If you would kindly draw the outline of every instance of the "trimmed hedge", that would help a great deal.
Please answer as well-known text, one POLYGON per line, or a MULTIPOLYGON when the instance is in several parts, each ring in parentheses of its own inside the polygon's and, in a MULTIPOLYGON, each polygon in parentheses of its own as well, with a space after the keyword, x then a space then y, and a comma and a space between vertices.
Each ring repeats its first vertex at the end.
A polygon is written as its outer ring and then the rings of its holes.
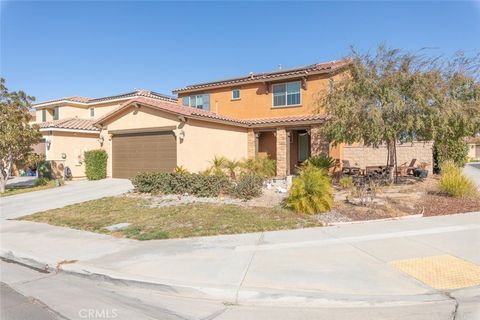
POLYGON ((101 149, 96 150, 84 151, 85 167, 85 173, 88 180, 96 180, 105 179, 107 174, 107 163, 108 155, 106 151, 101 149))
POLYGON ((188 194, 200 197, 216 197, 222 194, 230 194, 231 196, 243 199, 249 199, 261 194, 261 187, 263 183, 263 178, 258 176, 246 175, 241 177, 238 182, 233 183, 226 175, 208 175, 192 173, 172 173, 150 172, 136 174, 138 175, 131 179, 136 191, 144 193, 179 194, 188 194))

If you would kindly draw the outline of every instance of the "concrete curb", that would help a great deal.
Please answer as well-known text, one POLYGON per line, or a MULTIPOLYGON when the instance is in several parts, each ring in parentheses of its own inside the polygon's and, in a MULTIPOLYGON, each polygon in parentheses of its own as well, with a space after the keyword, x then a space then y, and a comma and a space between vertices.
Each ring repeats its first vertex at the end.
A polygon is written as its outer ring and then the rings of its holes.
POLYGON ((57 269, 50 267, 45 263, 23 254, 15 253, 3 249, 0 253, 1 258, 40 270, 55 271, 91 279, 96 279, 122 285, 135 287, 150 288, 164 293, 183 297, 223 301, 225 304, 260 306, 281 306, 319 308, 324 307, 373 307, 408 306, 426 304, 451 304, 453 308, 457 302, 444 293, 433 293, 414 295, 365 295, 345 294, 315 291, 285 290, 266 288, 242 288, 231 286, 215 287, 201 284, 181 283, 166 279, 160 279, 137 276, 130 276, 105 269, 92 267, 78 263, 62 265, 57 269))
POLYGON ((407 215, 398 217, 386 218, 379 219, 365 220, 352 221, 338 222, 329 223, 325 226, 338 226, 356 224, 362 224, 369 223, 386 221, 401 220, 406 220, 411 219, 422 218, 424 214, 417 214, 413 215, 407 215))

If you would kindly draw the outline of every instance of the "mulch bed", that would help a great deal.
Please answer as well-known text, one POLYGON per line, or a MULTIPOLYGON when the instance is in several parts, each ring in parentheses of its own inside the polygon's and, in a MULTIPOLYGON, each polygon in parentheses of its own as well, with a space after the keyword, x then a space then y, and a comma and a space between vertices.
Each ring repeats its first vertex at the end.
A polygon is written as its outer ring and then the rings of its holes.
POLYGON ((417 205, 420 212, 424 209, 423 216, 432 216, 453 214, 460 213, 480 211, 480 198, 456 198, 445 195, 438 192, 431 191, 426 193, 426 194, 417 205))

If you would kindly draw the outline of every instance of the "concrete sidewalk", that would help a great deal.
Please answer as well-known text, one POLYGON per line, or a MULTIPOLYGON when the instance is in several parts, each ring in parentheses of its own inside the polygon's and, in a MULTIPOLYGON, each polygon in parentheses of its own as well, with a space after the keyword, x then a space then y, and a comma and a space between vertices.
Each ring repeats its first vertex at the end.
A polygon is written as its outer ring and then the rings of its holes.
POLYGON ((99 276, 113 281, 117 280, 144 286, 148 285, 169 293, 183 296, 216 299, 231 303, 266 305, 324 306, 367 305, 399 305, 421 303, 451 304, 452 300, 442 291, 437 290, 392 266, 393 261, 422 257, 449 255, 480 266, 480 212, 457 215, 355 224, 332 227, 185 239, 148 241, 142 242, 29 222, 3 221, 0 228, 2 240, 1 255, 6 258, 41 267, 46 264, 51 267, 56 266, 62 261, 71 261, 60 265, 62 271, 89 276, 99 276))

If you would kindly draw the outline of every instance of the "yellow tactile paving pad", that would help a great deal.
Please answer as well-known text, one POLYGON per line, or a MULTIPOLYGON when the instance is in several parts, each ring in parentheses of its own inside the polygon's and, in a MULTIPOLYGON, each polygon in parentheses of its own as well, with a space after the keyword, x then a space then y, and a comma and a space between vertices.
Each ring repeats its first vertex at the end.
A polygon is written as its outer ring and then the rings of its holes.
POLYGON ((410 275, 422 282, 436 289, 444 290, 449 289, 456 289, 480 285, 480 266, 474 264, 464 260, 448 255, 433 256, 402 260, 392 261, 389 264, 410 275))

